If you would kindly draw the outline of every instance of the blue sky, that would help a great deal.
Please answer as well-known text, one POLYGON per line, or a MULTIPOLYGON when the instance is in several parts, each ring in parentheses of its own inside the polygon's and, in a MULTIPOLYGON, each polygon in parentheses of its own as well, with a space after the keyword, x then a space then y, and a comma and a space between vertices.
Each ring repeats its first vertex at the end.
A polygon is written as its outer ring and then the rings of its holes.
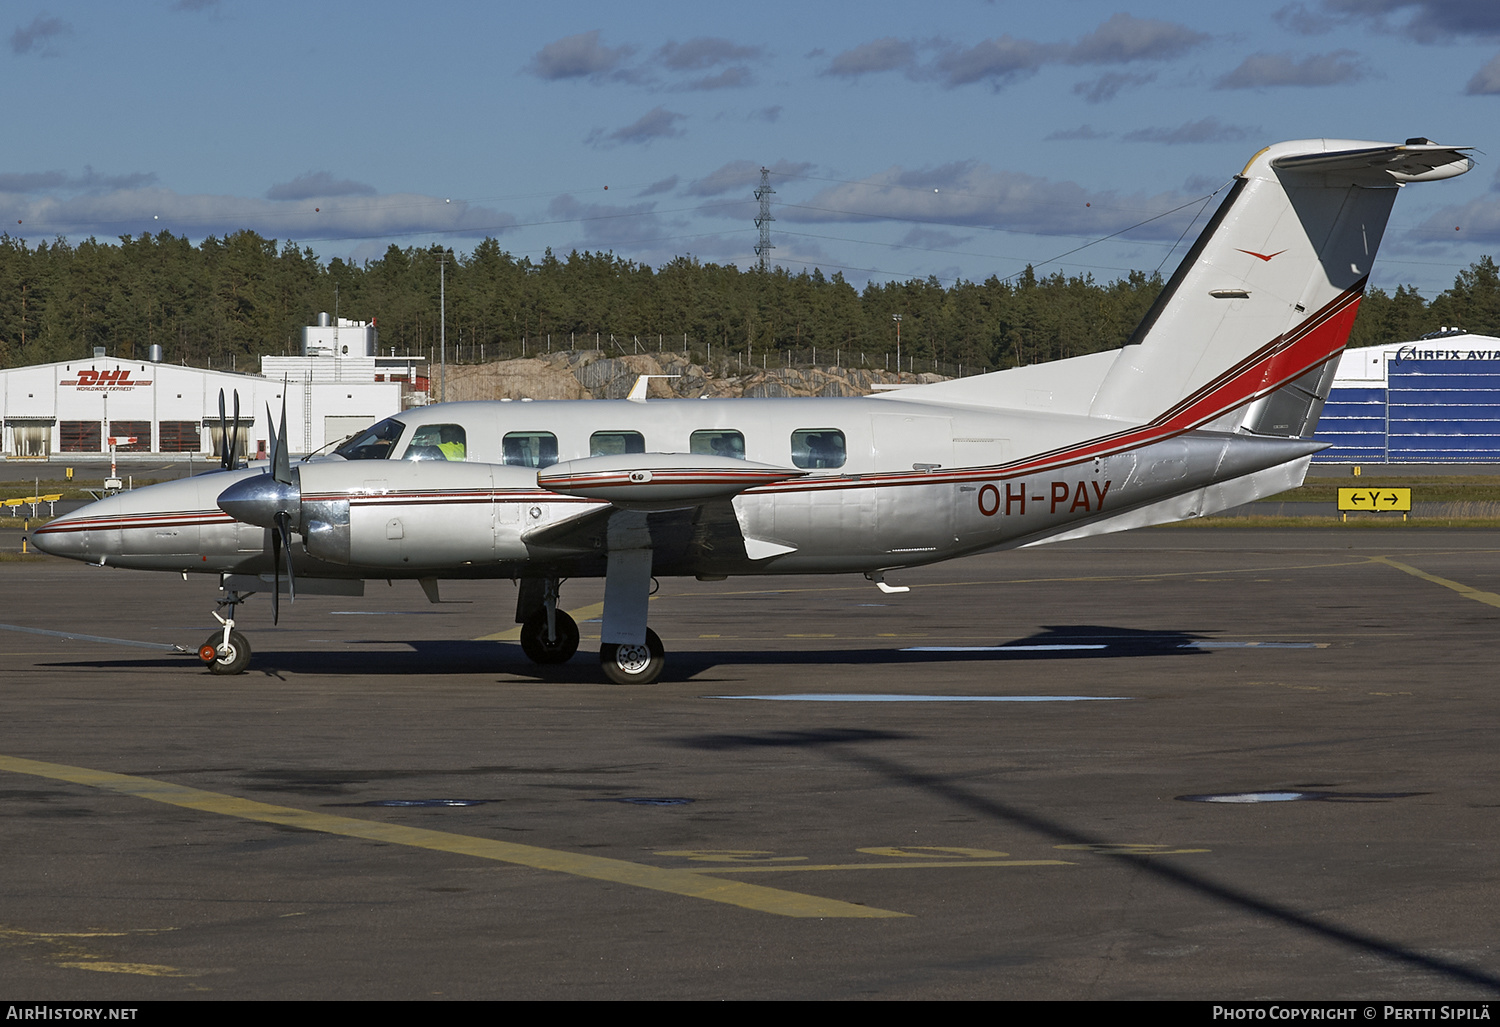
POLYGON ((17 1, 0 20, 5 156, 0 162, 0 214, 12 237, 82 239, 167 230, 193 239, 245 229, 311 247, 321 258, 375 259, 388 247, 443 243, 464 252, 488 234, 517 256, 601 248, 655 266, 680 254, 745 267, 755 262, 754 197, 762 165, 772 169, 774 262, 796 270, 817 266, 853 281, 1006 277, 1031 264, 1108 281, 1133 269, 1170 272, 1219 189, 1261 146, 1283 139, 1323 137, 1401 141, 1413 135, 1480 148, 1479 167, 1459 180, 1410 187, 1399 201, 1373 278, 1381 286, 1411 283, 1431 297, 1480 255, 1500 252, 1500 1, 1486 0, 1310 0, 1229 5, 1117 0, 759 3, 543 4, 148 0, 133 4, 17 1), (1127 228, 1122 235, 1052 261, 1069 250, 1127 228))

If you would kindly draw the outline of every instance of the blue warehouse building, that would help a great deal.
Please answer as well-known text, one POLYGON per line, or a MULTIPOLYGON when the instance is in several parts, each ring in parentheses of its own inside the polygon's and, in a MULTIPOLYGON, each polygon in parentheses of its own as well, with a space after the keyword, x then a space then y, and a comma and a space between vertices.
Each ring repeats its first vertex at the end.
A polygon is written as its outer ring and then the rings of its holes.
POLYGON ((1414 342, 1348 350, 1343 355, 1314 437, 1332 445, 1312 459, 1317 463, 1383 464, 1500 463, 1500 339, 1447 330, 1414 342))

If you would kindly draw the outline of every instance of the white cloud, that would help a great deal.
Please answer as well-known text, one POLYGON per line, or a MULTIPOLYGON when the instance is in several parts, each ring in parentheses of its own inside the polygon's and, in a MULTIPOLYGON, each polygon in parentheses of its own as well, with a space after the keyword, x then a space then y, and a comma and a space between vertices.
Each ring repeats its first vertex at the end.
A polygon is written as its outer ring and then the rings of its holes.
MULTIPOLYGON (((991 228, 1042 235, 1103 234, 1115 232, 1189 201, 1190 197, 1174 192, 1121 196, 1113 192, 1092 192, 1073 182, 1057 182, 1029 174, 995 169, 978 161, 962 161, 919 170, 895 166, 857 182, 843 183, 826 188, 803 204, 778 204, 777 215, 780 222, 863 222, 893 220, 925 222, 933 226, 991 228)), ((1161 218, 1140 229, 1135 238, 1175 238, 1193 211, 1187 210, 1176 216, 1161 218)))
POLYGON ((1143 142, 1173 145, 1205 143, 1230 142, 1246 140, 1259 131, 1222 123, 1213 115, 1196 121, 1188 122, 1173 128, 1161 127, 1151 127, 1126 133, 1121 138, 1127 142, 1143 142))
POLYGON ((607 134, 600 130, 590 133, 585 141, 593 145, 648 144, 656 139, 683 135, 683 131, 676 124, 687 116, 658 105, 634 122, 607 134))
POLYGON ((1500 95, 1500 55, 1497 55, 1479 69, 1466 85, 1465 92, 1470 95, 1500 95))
MULTIPOLYGON (((691 183, 684 191, 689 196, 713 197, 734 193, 743 193, 747 197, 759 186, 761 163, 749 160, 736 160, 725 164, 709 174, 691 183)), ((812 168, 811 163, 780 160, 768 166, 773 175, 802 175, 812 168)))
POLYGON ((1355 52, 1347 50, 1338 50, 1325 54, 1313 54, 1299 60, 1291 53, 1258 53, 1250 55, 1237 67, 1215 81, 1213 89, 1246 89, 1281 86, 1321 87, 1356 82, 1367 76, 1355 52))
POLYGON ((667 68, 676 71, 703 70, 722 64, 741 62, 761 59, 764 55, 763 48, 756 46, 742 46, 720 37, 698 37, 683 43, 669 42, 657 50, 656 59, 667 68))
POLYGON ((328 171, 308 171, 287 182, 275 184, 266 192, 266 198, 271 200, 288 201, 322 198, 377 195, 377 191, 373 186, 347 179, 337 179, 328 171))
POLYGON ((824 75, 853 78, 866 74, 914 67, 916 56, 915 47, 911 43, 891 37, 885 37, 854 47, 835 56, 823 71, 824 75))
POLYGON ((557 40, 542 47, 533 57, 526 70, 545 80, 557 80, 573 78, 599 78, 618 68, 635 49, 629 46, 611 48, 600 44, 600 30, 593 30, 557 40))
POLYGON ((251 230, 267 237, 304 240, 394 237, 426 233, 500 234, 517 224, 514 215, 460 201, 417 194, 389 194, 318 202, 310 200, 296 202, 209 194, 181 194, 168 189, 143 188, 74 195, 26 196, 0 193, 0 217, 19 226, 11 231, 18 235, 115 235, 165 231, 194 238, 251 230))
POLYGON ((39 14, 30 24, 16 28, 11 37, 10 45, 13 52, 17 55, 35 53, 45 57, 57 56, 59 52, 57 45, 61 39, 73 34, 73 28, 67 21, 54 17, 39 14))

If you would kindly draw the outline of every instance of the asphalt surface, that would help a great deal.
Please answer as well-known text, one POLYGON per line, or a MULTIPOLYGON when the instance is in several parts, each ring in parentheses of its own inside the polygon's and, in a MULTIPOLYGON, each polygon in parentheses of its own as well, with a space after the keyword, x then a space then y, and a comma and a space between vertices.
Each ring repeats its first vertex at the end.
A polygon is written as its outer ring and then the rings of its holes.
POLYGON ((508 582, 444 585, 444 605, 429 605, 416 583, 372 583, 365 599, 301 597, 273 629, 263 597, 241 610, 255 656, 248 674, 214 678, 188 655, 35 633, 38 629, 193 649, 209 634, 214 582, 45 561, 0 563, 4 623, 32 631, 0 630, 0 981, 12 999, 327 998, 943 998, 1456 999, 1500 996, 1495 634, 1500 621, 1500 532, 1484 531, 1177 529, 1157 530, 985 557, 890 576, 912 591, 888 596, 860 578, 663 581, 651 616, 670 653, 665 679, 642 689, 603 684, 596 665, 598 582, 567 582, 562 605, 582 613, 586 649, 563 667, 533 668, 507 639, 515 588, 508 582))

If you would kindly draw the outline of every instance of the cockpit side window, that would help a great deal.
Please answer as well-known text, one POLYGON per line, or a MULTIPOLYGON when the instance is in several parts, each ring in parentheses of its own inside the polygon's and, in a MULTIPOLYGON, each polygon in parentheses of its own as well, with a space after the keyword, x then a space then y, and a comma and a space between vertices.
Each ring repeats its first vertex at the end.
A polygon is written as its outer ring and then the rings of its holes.
POLYGON ((743 434, 739 431, 729 429, 695 430, 690 437, 690 450, 691 454, 723 456, 738 459, 745 459, 745 446, 743 434))
POLYGON ((434 424, 417 426, 402 456, 403 460, 427 460, 466 461, 466 432, 462 425, 455 424, 434 424))
POLYGON ((791 455, 794 466, 806 469, 828 469, 842 467, 846 461, 846 445, 844 433, 838 429, 826 428, 822 429, 801 429, 793 432, 791 438, 791 455))
POLYGON ((602 431, 593 433, 590 437, 590 457, 611 455, 640 454, 645 453, 645 440, 641 433, 634 431, 602 431))
POLYGON ((388 458, 395 444, 405 429, 405 424, 393 418, 388 418, 357 434, 349 441, 335 449, 334 453, 348 460, 367 460, 388 458))
POLYGON ((545 468, 558 462, 558 445, 556 436, 549 432, 512 432, 504 435, 502 442, 502 462, 507 465, 537 468, 545 468))

